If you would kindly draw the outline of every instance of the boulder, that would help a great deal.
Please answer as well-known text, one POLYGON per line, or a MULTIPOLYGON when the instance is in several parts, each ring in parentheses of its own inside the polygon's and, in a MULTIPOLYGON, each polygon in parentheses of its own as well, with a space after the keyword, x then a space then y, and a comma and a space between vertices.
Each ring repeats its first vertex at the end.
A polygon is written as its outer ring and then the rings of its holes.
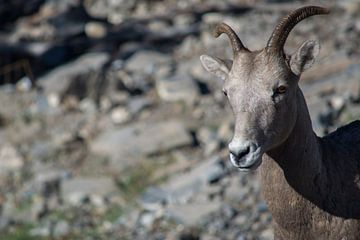
MULTIPOLYGON (((66 64, 60 66, 49 72, 45 75, 39 78, 37 82, 44 90, 45 95, 49 97, 49 96, 53 95, 57 96, 61 99, 67 92, 71 91, 70 87, 74 87, 74 81, 80 76, 89 74, 89 72, 100 71, 102 67, 109 59, 109 55, 106 53, 88 53, 81 56, 77 59, 73 61, 66 64)), ((76 89, 76 91, 84 91, 87 89, 76 89)))
POLYGON ((94 203, 98 203, 102 202, 104 203, 106 199, 117 193, 118 190, 112 179, 107 177, 78 177, 72 179, 66 180, 61 183, 61 195, 64 201, 68 203, 76 205, 81 204, 84 200, 89 199, 94 203))
POLYGON ((182 122, 178 120, 170 120, 168 121, 158 122, 150 124, 143 122, 132 124, 122 127, 107 130, 99 136, 90 144, 90 148, 93 153, 109 157, 113 166, 117 166, 120 170, 128 166, 136 164, 137 160, 141 158, 152 154, 164 152, 172 149, 192 144, 192 139, 190 135, 182 122))

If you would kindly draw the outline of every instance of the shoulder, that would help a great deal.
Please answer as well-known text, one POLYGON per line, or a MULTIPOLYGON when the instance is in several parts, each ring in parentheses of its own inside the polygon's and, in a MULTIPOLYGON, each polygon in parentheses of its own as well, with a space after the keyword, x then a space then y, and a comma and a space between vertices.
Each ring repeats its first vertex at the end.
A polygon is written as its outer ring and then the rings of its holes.
POLYGON ((322 138, 324 144, 329 146, 330 147, 339 152, 350 152, 352 156, 354 154, 360 158, 360 120, 356 120, 344 126, 339 128, 335 131, 322 138))

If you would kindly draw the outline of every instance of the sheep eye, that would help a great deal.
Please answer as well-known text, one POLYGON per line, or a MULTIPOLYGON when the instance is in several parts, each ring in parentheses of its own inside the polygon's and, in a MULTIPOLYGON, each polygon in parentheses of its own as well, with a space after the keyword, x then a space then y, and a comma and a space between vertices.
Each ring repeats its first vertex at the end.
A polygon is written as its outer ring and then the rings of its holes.
POLYGON ((280 86, 276 89, 276 93, 281 94, 285 93, 287 89, 287 87, 282 85, 280 86))
POLYGON ((224 90, 222 90, 224 95, 227 96, 227 92, 224 90))

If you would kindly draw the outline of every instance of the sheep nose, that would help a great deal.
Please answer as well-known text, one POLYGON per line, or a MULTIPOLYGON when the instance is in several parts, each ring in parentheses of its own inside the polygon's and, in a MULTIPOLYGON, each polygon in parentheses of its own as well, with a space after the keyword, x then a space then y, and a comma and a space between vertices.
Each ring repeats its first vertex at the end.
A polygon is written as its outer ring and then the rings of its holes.
POLYGON ((231 154, 237 159, 239 160, 245 156, 250 153, 250 145, 252 145, 248 142, 242 143, 244 144, 239 143, 235 143, 233 140, 229 145, 229 149, 230 153, 231 154))
POLYGON ((229 143, 230 159, 231 163, 236 167, 242 169, 250 169, 259 161, 260 155, 259 147, 255 143, 248 141, 244 141, 234 140, 234 139, 229 143))

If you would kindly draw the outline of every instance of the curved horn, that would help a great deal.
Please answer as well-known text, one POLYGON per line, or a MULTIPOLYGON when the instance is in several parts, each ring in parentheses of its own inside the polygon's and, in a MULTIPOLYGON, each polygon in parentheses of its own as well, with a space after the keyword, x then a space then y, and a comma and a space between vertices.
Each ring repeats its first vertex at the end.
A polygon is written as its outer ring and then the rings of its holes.
POLYGON ((316 6, 305 6, 307 7, 300 8, 292 12, 282 19, 279 23, 275 28, 267 44, 267 49, 275 52, 282 53, 284 45, 289 34, 296 24, 306 18, 314 15, 327 14, 330 12, 329 9, 316 6))
POLYGON ((230 41, 234 54, 235 55, 239 52, 243 50, 249 51, 248 50, 242 43, 238 36, 232 28, 228 25, 224 23, 221 23, 216 26, 214 31, 213 33, 214 37, 218 37, 223 33, 224 33, 229 37, 230 41))

